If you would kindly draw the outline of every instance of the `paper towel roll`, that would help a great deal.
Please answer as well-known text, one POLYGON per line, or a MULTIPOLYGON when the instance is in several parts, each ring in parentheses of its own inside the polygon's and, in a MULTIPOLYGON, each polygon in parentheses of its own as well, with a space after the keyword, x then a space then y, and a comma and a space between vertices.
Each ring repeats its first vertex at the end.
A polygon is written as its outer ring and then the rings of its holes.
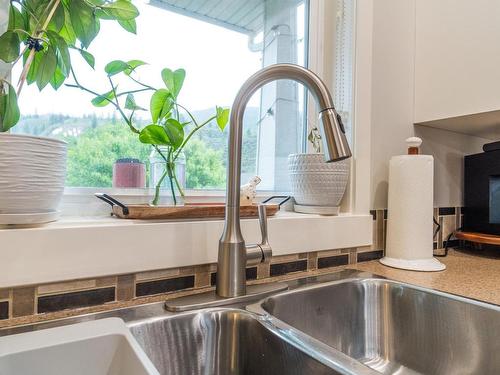
POLYGON ((388 219, 387 226, 386 257, 380 262, 394 267, 417 270, 437 271, 445 267, 433 257, 433 157, 429 155, 401 155, 392 157, 390 161, 389 174, 388 219))

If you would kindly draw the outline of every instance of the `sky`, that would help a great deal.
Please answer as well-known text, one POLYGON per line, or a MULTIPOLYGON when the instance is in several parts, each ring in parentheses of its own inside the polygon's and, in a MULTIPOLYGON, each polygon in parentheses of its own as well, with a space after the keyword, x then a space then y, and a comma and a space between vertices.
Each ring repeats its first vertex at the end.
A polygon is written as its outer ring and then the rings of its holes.
MULTIPOLYGON (((246 35, 171 12, 149 5, 146 0, 138 0, 133 3, 139 8, 140 14, 137 20, 137 35, 128 33, 112 21, 102 21, 100 33, 88 49, 96 58, 95 71, 90 68, 77 52, 72 54, 72 63, 80 83, 97 92, 103 93, 109 91, 104 66, 110 61, 118 59, 123 60, 140 59, 150 64, 139 68, 137 77, 142 81, 157 88, 162 88, 161 70, 166 67, 173 69, 184 68, 187 73, 183 89, 178 102, 195 111, 210 108, 216 105, 230 107, 237 92, 247 78, 262 67, 261 54, 252 52, 248 48, 248 39, 246 35)), ((57 92, 48 86, 40 93, 34 84, 24 88, 19 101, 23 114, 43 114, 52 113, 76 116, 94 113, 98 116, 107 116, 113 113, 112 107, 96 108, 90 104, 92 96, 73 88, 61 87, 57 92)), ((121 75, 117 77, 118 90, 129 87, 127 78, 121 75)), ((136 97, 138 104, 148 108, 150 94, 136 97)), ((18 77, 22 66, 18 64, 14 70, 13 77, 18 77)), ((249 104, 253 106, 259 106, 257 93, 249 104)))

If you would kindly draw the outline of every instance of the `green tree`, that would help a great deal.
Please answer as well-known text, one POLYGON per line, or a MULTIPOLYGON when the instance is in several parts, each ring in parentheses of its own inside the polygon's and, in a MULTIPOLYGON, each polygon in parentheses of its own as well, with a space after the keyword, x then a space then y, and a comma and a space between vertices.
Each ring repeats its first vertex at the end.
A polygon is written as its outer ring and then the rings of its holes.
POLYGON ((89 128, 77 137, 71 137, 66 139, 69 143, 68 151, 67 178, 66 185, 74 187, 112 187, 113 163, 120 158, 137 158, 143 162, 147 162, 151 150, 149 146, 139 143, 135 134, 131 133, 129 129, 121 124, 115 125, 109 124, 99 126, 95 128, 89 128))
POLYGON ((200 139, 192 139, 186 147, 184 152, 186 157, 186 187, 191 189, 208 188, 223 188, 225 181, 225 174, 226 172, 223 160, 223 151, 210 148, 205 142, 200 139))

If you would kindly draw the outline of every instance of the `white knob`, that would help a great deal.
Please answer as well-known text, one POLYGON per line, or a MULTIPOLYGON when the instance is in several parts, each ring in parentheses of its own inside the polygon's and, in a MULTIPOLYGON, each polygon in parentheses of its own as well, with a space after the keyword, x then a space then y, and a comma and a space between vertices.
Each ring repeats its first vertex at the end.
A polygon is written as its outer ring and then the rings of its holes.
POLYGON ((411 137, 406 139, 407 147, 410 148, 418 148, 420 147, 422 143, 422 139, 421 139, 417 137, 411 137))

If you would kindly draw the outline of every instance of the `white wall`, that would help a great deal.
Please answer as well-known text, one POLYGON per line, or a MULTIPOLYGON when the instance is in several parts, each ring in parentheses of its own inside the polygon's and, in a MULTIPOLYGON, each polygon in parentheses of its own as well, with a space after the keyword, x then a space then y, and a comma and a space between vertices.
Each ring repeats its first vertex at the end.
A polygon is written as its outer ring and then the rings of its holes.
POLYGON ((491 141, 477 137, 469 136, 449 131, 422 126, 415 126, 415 135, 423 139, 422 153, 434 155, 435 176, 434 174, 434 207, 451 207, 463 205, 463 159, 464 155, 472 154, 482 152, 482 145, 491 141))
POLYGON ((375 0, 373 4, 373 39, 372 96, 371 163, 372 175, 371 208, 376 209, 387 208, 388 164, 391 156, 406 153, 405 138, 416 135, 423 139, 422 153, 435 155, 435 206, 457 206, 462 205, 463 155, 480 152, 482 144, 488 141, 483 139, 446 131, 414 126, 415 90, 415 49, 416 9, 415 0, 375 0))
POLYGON ((414 11, 413 0, 375 0, 373 4, 373 44, 372 77, 372 129, 371 133, 372 145, 371 157, 372 181, 372 209, 378 209, 387 207, 388 169, 388 162, 391 156, 404 153, 406 148, 404 140, 413 134, 413 102, 414 46, 412 42, 414 38, 414 11))
POLYGON ((500 0, 417 0, 416 5, 416 78, 415 121, 422 122, 490 111, 499 110, 500 60, 500 0))

